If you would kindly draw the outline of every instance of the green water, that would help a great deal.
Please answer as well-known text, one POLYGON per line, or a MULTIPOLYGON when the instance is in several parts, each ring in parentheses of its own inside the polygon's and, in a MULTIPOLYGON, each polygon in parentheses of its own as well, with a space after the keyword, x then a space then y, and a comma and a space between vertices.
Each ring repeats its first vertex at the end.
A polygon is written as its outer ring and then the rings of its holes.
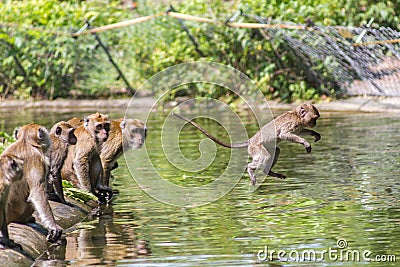
MULTIPOLYGON (((378 255, 395 255, 400 262, 400 193, 400 152, 399 145, 400 117, 395 115, 331 113, 322 113, 315 130, 321 133, 322 140, 313 144, 312 154, 307 154, 301 145, 281 143, 281 158, 273 170, 284 173, 289 177, 284 180, 267 178, 255 192, 249 191, 249 178, 245 174, 231 192, 218 200, 207 205, 193 208, 185 208, 166 205, 149 196, 140 189, 132 177, 123 158, 119 162, 120 167, 114 171, 113 187, 120 191, 111 206, 101 208, 65 236, 68 244, 53 249, 45 254, 36 265, 113 266, 257 266, 261 264, 272 266, 299 266, 296 256, 308 251, 314 251, 319 260, 325 250, 324 261, 318 261, 321 266, 361 266, 379 264, 365 261, 363 254, 372 260, 378 255), (344 239, 347 243, 346 249, 338 249, 337 239, 344 239), (269 254, 265 262, 262 257, 265 250, 269 254), (360 261, 348 254, 360 254, 360 261), (278 250, 283 251, 279 260, 278 250)), ((212 182, 225 166, 230 154, 230 149, 218 148, 216 161, 207 170, 187 176, 164 160, 159 143, 162 113, 154 113, 148 123, 149 131, 146 147, 163 175, 170 181, 181 185, 194 186, 212 182)), ((188 126, 180 135, 183 153, 189 157, 195 158, 200 155, 197 146, 203 137, 188 126)), ((43 124, 50 124, 59 119, 67 119, 70 113, 41 117, 43 124)), ((140 161, 145 149, 130 152, 126 162, 140 161)), ((256 131, 251 121, 245 121, 250 135, 256 131)), ((220 131, 217 125, 209 124, 207 129, 220 131)), ((304 260, 301 265, 315 265, 314 261, 304 260)), ((115 111, 109 113, 115 117, 121 116, 123 112, 115 111)), ((385 262, 384 267, 397 264, 385 262)), ((145 179, 152 179, 149 172, 145 179)))

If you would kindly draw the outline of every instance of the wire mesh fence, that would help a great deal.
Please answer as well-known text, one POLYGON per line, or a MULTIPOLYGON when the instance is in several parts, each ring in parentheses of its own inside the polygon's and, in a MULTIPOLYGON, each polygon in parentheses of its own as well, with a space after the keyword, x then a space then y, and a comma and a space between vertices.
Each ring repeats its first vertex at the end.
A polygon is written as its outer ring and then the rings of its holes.
MULTIPOLYGON (((73 87, 94 88, 92 93, 99 87, 117 88, 123 93, 132 93, 141 82, 134 77, 142 77, 152 72, 141 57, 144 51, 135 52, 138 46, 149 46, 148 54, 160 39, 156 37, 161 31, 169 40, 165 44, 174 44, 173 38, 182 38, 181 34, 185 31, 196 51, 201 51, 201 45, 195 43, 197 36, 191 32, 195 24, 210 24, 205 34, 213 35, 216 27, 244 28, 248 30, 248 35, 244 38, 251 42, 253 29, 258 29, 262 34, 264 41, 274 43, 279 42, 279 46, 292 54, 294 63, 289 67, 301 70, 306 80, 316 85, 341 94, 354 95, 400 96, 400 32, 387 27, 376 28, 336 26, 316 26, 311 22, 305 25, 279 21, 247 14, 239 14, 250 23, 236 22, 238 14, 226 22, 186 15, 175 12, 167 12, 93 29, 87 29, 74 35, 71 30, 61 29, 51 32, 46 35, 35 35, 33 31, 47 31, 43 29, 32 29, 32 34, 22 39, 18 34, 19 25, 0 24, 0 45, 3 63, 0 72, 2 79, 3 96, 8 94, 26 79, 31 79, 30 71, 43 72, 42 79, 36 82, 38 88, 46 88, 38 85, 45 83, 48 89, 38 89, 37 95, 46 95, 50 98, 64 95, 54 95, 54 87, 65 88, 66 95, 74 95, 73 87), (48 47, 39 54, 33 47, 24 47, 23 41, 31 40, 38 38, 29 44, 48 47), (170 22, 174 19, 195 21, 188 26, 182 23, 171 26, 170 22), (147 35, 147 42, 135 43, 138 35, 147 35), (128 67, 133 64, 141 66, 144 71, 128 67), (51 39, 52 35, 63 36, 63 38, 51 39), (15 52, 23 47, 23 55, 15 52), (161 17, 172 16, 166 21, 161 17), (95 32, 103 32, 98 35, 92 36, 95 32), (140 27, 131 25, 141 23, 140 27), (41 67, 34 68, 35 63, 41 67), (75 66, 71 72, 70 65, 75 66), (81 71, 88 68, 92 71, 81 71), (52 78, 54 75, 61 79, 52 78), (10 63, 4 65, 5 60, 10 63), (58 40, 55 44, 52 40, 58 40), (122 27, 123 29, 113 30, 122 27)), ((165 54, 164 67, 175 62, 167 58, 175 56, 165 54)), ((150 59, 152 54, 145 57, 150 59)), ((199 53, 199 57, 205 56, 199 53)))

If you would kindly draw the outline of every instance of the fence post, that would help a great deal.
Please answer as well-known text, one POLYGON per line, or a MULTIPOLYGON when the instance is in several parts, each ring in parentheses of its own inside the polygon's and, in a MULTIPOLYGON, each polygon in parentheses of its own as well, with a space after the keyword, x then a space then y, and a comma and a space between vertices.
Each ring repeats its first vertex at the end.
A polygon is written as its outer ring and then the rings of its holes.
MULTIPOLYGON (((103 50, 106 54, 110 62, 114 67, 118 73, 118 75, 117 79, 122 78, 122 79, 126 85, 129 92, 133 95, 135 92, 135 91, 131 86, 121 70, 120 69, 119 67, 113 59, 107 48, 102 41, 97 33, 92 33, 99 45, 103 50)), ((90 23, 88 20, 86 23, 89 29, 91 27, 90 23)))

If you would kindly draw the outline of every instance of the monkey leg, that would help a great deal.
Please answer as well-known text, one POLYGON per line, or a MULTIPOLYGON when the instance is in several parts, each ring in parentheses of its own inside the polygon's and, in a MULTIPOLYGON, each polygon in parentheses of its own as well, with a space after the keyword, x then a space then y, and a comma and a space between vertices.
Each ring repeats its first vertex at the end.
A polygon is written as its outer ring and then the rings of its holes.
POLYGON ((7 249, 5 248, 16 249, 22 251, 23 251, 22 246, 20 244, 16 243, 11 239, 5 237, 1 237, 0 240, 0 249, 7 249))
POLYGON ((98 198, 98 202, 99 200, 100 204, 106 204, 110 202, 113 196, 113 193, 112 188, 108 187, 110 186, 103 185, 102 181, 102 177, 100 176, 96 184, 96 191, 95 189, 96 194, 95 194, 98 198))
POLYGON ((45 193, 45 184, 41 185, 38 185, 32 188, 30 194, 29 199, 32 203, 35 209, 40 217, 43 224, 48 230, 47 241, 54 243, 59 240, 62 234, 62 228, 58 225, 56 223, 50 206, 47 197, 45 193))
MULTIPOLYGON (((1 231, 2 237, 7 239, 9 238, 9 234, 7 224, 7 220, 6 211, 7 207, 6 200, 0 199, 1 203, 2 201, 1 206, 0 216, 1 231)), ((7 198, 9 197, 7 196, 6 196, 7 198)))
MULTIPOLYGON (((106 204, 110 202, 112 198, 113 195, 112 190, 109 186, 105 185, 104 180, 105 173, 102 164, 100 157, 98 154, 94 154, 92 158, 89 175, 91 186, 91 192, 96 195, 100 204, 106 204)), ((104 165, 110 166, 108 163, 104 165)))
POLYGON ((111 171, 119 167, 118 162, 115 162, 111 168, 111 171))
POLYGON ((73 205, 69 203, 65 200, 63 191, 61 173, 59 170, 57 174, 57 172, 53 170, 51 170, 49 176, 48 175, 47 192, 48 200, 50 200, 64 204, 71 206, 73 205))
POLYGON ((64 197, 64 193, 63 190, 61 173, 59 170, 58 172, 55 176, 53 183, 55 195, 56 195, 60 203, 65 204, 71 206, 71 204, 66 201, 64 197))
POLYGON ((265 166, 268 161, 271 157, 270 154, 265 147, 261 144, 260 145, 254 146, 249 146, 248 153, 252 156, 252 160, 247 166, 247 170, 251 180, 253 187, 256 183, 256 178, 254 173, 256 169, 262 166, 265 166))
POLYGON ((90 178, 89 174, 90 168, 89 159, 87 155, 81 156, 83 155, 76 155, 74 160, 73 161, 73 168, 77 177, 78 182, 79 184, 79 188, 87 191, 92 192, 92 187, 90 178))
POLYGON ((103 185, 104 186, 97 187, 97 190, 95 195, 98 197, 98 200, 100 204, 106 204, 110 202, 113 196, 113 192, 111 188, 103 185))
POLYGON ((272 169, 274 167, 278 160, 280 155, 280 148, 278 147, 276 147, 274 157, 272 164, 270 168, 268 168, 268 165, 265 167, 264 172, 265 173, 270 176, 282 179, 285 179, 286 177, 286 175, 278 173, 273 172, 272 169))

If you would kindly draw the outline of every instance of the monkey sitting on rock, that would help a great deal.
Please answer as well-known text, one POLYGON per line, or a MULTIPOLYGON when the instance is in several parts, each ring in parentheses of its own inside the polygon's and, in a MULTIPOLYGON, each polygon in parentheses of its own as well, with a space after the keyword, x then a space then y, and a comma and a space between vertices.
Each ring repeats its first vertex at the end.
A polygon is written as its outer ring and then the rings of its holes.
MULTIPOLYGON (((100 203, 103 204, 110 202, 113 195, 112 189, 104 184, 104 172, 100 157, 101 146, 108 138, 110 130, 110 121, 108 115, 97 113, 85 117, 82 124, 76 128, 74 133, 77 139, 76 145, 70 146, 61 171, 62 178, 69 181, 77 187, 90 192, 97 196, 100 203)), ((76 126, 69 121, 68 120, 69 125, 76 126)))
POLYGON ((276 146, 282 141, 286 141, 301 144, 305 147, 307 154, 311 152, 311 145, 303 138, 296 134, 314 136, 316 142, 321 139, 320 134, 304 127, 314 127, 320 115, 316 107, 311 104, 302 104, 293 110, 285 113, 279 116, 265 125, 247 141, 240 143, 226 143, 217 139, 203 128, 194 122, 176 113, 171 114, 191 124, 216 143, 227 148, 247 148, 252 160, 247 166, 247 171, 250 177, 252 184, 256 184, 255 170, 262 166, 264 173, 273 177, 284 179, 287 175, 273 172, 272 169, 278 160, 280 153, 280 148, 276 146), (270 156, 274 153, 273 160, 270 156), (272 159, 272 164, 270 168, 269 167, 271 161, 272 159))
POLYGON ((61 169, 67 156, 69 145, 76 145, 77 139, 74 133, 75 129, 69 124, 63 121, 62 121, 55 124, 50 130, 49 136, 51 141, 51 148, 48 154, 50 165, 49 175, 47 181, 47 192, 49 200, 57 201, 58 202, 69 205, 66 201, 64 197, 62 184, 61 169))
POLYGON ((60 239, 62 232, 62 228, 56 223, 46 195, 46 181, 49 169, 49 163, 47 153, 51 147, 51 143, 48 131, 44 127, 37 124, 31 123, 20 128, 16 133, 17 141, 12 144, 3 152, 2 156, 9 156, 21 159, 23 162, 21 179, 13 182, 10 187, 7 206, 7 224, 12 222, 21 223, 28 223, 34 221, 32 214, 36 210, 44 226, 48 231, 47 240, 51 242, 55 242, 60 239))

